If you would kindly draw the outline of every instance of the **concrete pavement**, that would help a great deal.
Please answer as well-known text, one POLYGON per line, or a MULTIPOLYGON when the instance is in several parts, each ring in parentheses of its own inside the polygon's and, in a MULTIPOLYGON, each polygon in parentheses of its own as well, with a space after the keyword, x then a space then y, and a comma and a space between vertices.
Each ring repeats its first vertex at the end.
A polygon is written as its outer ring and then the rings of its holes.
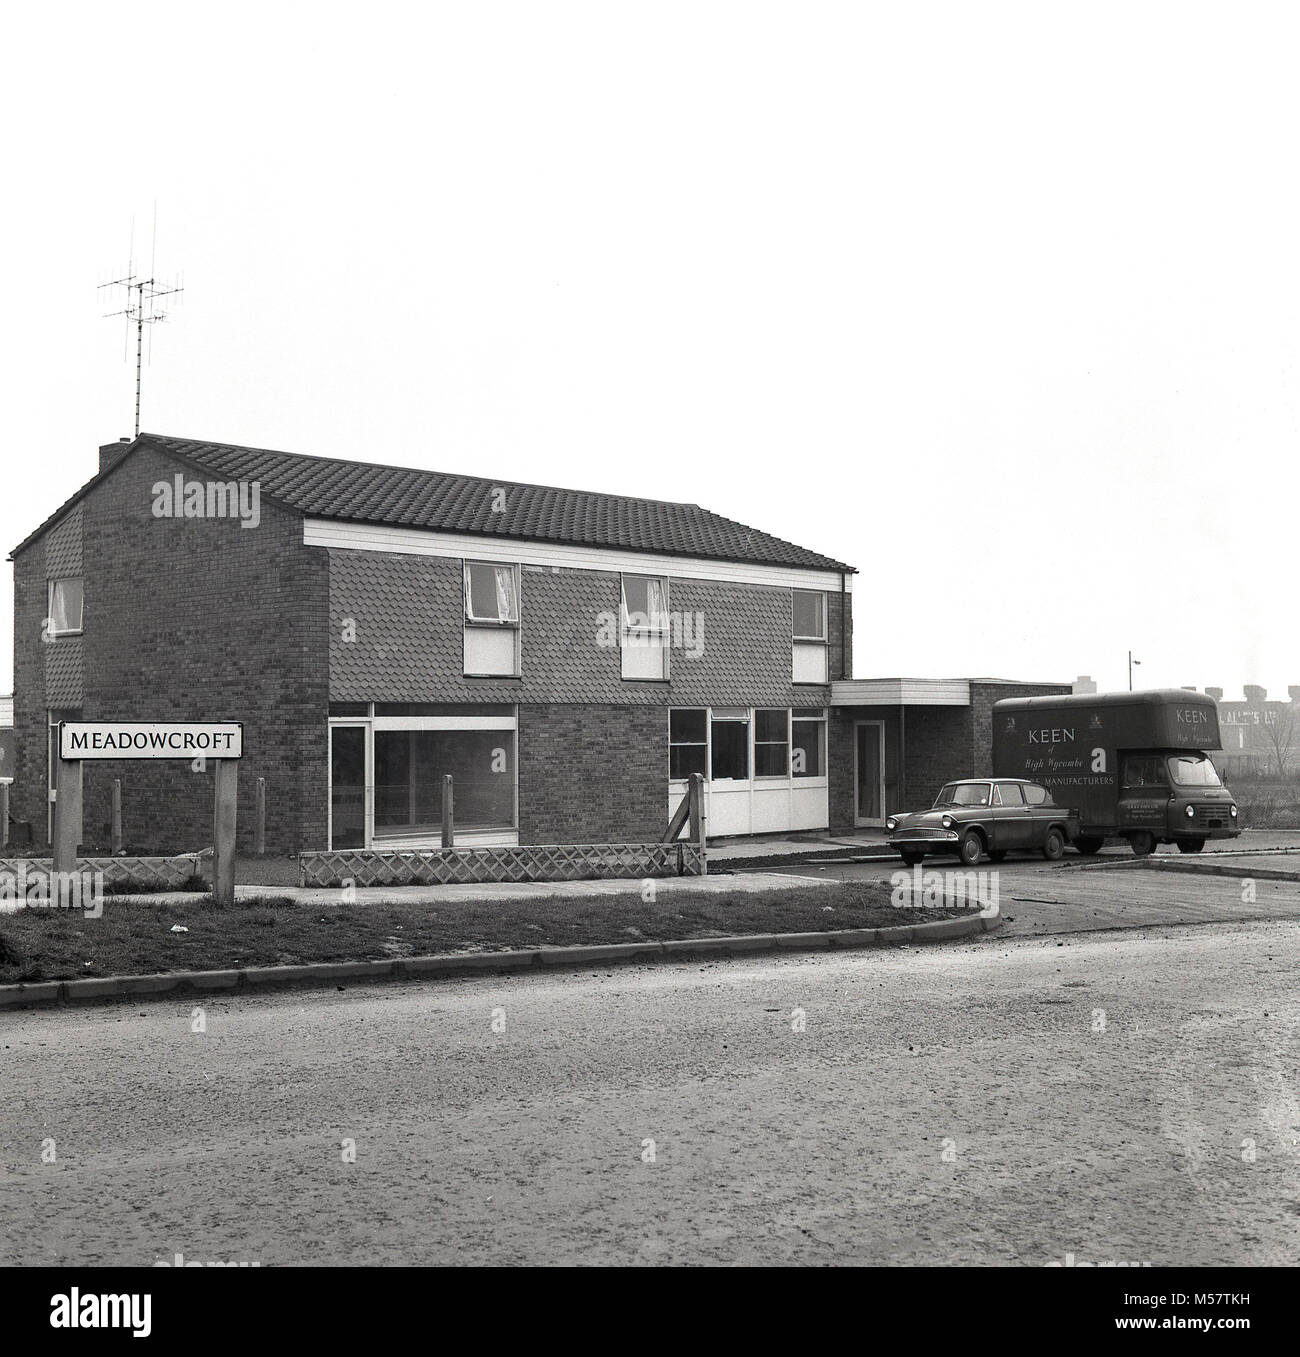
POLYGON ((147 1263, 172 1257, 264 1263, 1023 1263, 1132 1261, 1174 1265, 1295 1263, 1299 1188, 1295 966, 1300 924, 1272 922, 1047 939, 1002 937, 941 949, 791 957, 411 986, 11 1014, 0 1024, 6 1095, 0 1103, 0 1263, 147 1263))
MULTIPOLYGON (((358 887, 345 894, 343 888, 235 885, 235 899, 250 900, 261 896, 286 897, 305 904, 336 907, 345 904, 372 904, 387 901, 427 902, 476 901, 519 901, 548 896, 607 897, 642 893, 646 878, 573 881, 358 887)), ((801 885, 825 885, 825 878, 814 871, 778 874, 774 871, 749 870, 702 877, 693 876, 652 878, 657 895, 681 892, 719 894, 736 891, 761 892, 801 885)), ((142 897, 116 896, 118 900, 137 899, 154 903, 197 904, 205 898, 202 892, 166 892, 142 897)))

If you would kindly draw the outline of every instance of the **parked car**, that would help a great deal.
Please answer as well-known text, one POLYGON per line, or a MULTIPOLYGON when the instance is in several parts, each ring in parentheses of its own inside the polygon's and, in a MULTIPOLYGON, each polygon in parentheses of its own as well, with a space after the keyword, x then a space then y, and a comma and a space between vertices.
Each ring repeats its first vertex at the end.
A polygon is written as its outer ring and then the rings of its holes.
POLYGON ((978 863, 986 852, 992 862, 1001 862, 1009 851, 1037 851, 1050 861, 1060 860, 1067 845, 1079 835, 1079 813, 1059 807, 1043 785, 1019 779, 987 778, 955 781, 943 786, 930 810, 892 815, 886 821, 889 845, 897 849, 906 865, 917 865, 925 855, 955 854, 969 867, 978 863))

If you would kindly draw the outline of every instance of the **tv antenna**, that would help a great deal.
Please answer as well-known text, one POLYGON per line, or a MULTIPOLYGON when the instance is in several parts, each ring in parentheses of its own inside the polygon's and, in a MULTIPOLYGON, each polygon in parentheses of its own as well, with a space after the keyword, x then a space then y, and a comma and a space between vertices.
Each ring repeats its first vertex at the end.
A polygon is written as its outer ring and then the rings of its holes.
POLYGON ((97 290, 120 287, 124 289, 126 303, 123 309, 105 314, 105 318, 126 316, 128 337, 133 322, 136 330, 136 377, 134 434, 138 437, 140 430, 142 363, 145 328, 167 319, 167 312, 159 308, 158 303, 161 298, 179 296, 183 291, 183 282, 177 281, 167 283, 157 278, 152 257, 156 250, 156 204, 154 214, 154 243, 148 277, 137 276, 134 259, 134 220, 132 224, 132 233, 127 275, 101 284, 97 290))

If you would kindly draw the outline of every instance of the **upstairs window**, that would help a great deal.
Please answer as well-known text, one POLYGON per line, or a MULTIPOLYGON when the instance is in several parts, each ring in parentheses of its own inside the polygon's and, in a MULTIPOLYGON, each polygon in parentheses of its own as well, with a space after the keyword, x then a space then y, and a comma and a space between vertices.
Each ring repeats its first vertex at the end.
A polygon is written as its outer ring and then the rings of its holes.
POLYGON ((622 678, 637 680, 665 680, 668 676, 668 664, 670 629, 668 611, 668 582, 666 578, 641 575, 623 575, 622 580, 621 621, 622 678))
POLYGON ((792 602, 792 682, 825 684, 828 680, 826 593, 819 591, 794 590, 792 602))
POLYGON ((519 672, 519 585, 517 567, 507 564, 466 561, 464 565, 464 673, 470 676, 516 676, 519 672))
POLYGON ((826 595, 822 592, 793 590, 793 638, 798 641, 810 641, 826 642, 826 595))
POLYGON ((46 633, 47 637, 81 634, 83 618, 83 580, 79 576, 49 580, 46 633))
POLYGON ((514 565, 465 562, 465 600, 467 621, 480 624, 517 625, 519 620, 517 580, 514 565))

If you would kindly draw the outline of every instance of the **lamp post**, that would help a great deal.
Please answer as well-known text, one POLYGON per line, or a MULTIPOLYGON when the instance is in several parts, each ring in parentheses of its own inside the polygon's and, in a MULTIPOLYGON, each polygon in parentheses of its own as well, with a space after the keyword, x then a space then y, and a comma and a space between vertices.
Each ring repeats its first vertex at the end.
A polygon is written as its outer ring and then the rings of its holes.
POLYGON ((1141 661, 1133 658, 1132 650, 1128 650, 1128 668, 1129 692, 1133 692, 1133 669, 1135 665, 1140 665, 1141 661))

